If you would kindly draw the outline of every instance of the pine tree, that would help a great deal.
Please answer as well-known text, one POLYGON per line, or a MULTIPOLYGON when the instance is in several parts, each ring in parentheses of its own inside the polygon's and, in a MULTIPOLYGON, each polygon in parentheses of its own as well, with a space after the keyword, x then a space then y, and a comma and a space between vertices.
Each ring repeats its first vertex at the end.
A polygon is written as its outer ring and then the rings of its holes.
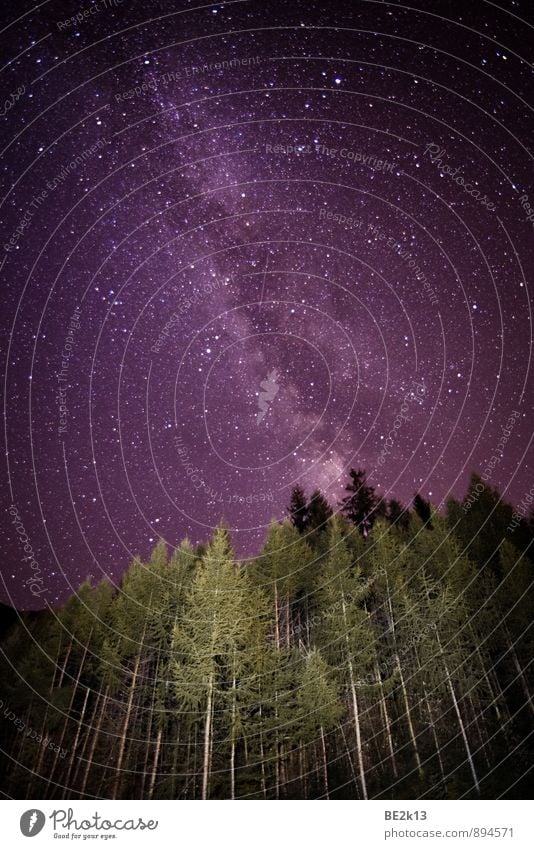
POLYGON ((419 493, 415 493, 413 501, 413 505, 415 513, 419 517, 426 529, 432 530, 431 516, 432 512, 430 503, 423 498, 419 493))
POLYGON ((375 494, 374 488, 367 484, 365 471, 350 469, 351 480, 344 490, 350 494, 343 498, 340 504, 342 513, 359 529, 363 536, 367 536, 373 525, 376 518, 376 510, 379 502, 375 494))
POLYGON ((297 698, 297 712, 299 728, 298 732, 301 744, 314 742, 318 740, 320 744, 320 760, 323 777, 324 797, 329 798, 328 765, 326 739, 326 733, 335 728, 340 719, 342 712, 342 707, 339 697, 338 688, 332 671, 318 650, 315 649, 306 654, 298 683, 297 698))
POLYGON ((361 570, 353 561, 338 519, 332 518, 329 539, 329 553, 318 581, 316 595, 325 614, 320 620, 317 630, 317 636, 323 652, 332 666, 340 670, 341 682, 350 706, 355 736, 356 755, 359 775, 361 794, 364 799, 368 799, 366 768, 364 756, 364 735, 362 725, 360 700, 358 694, 359 682, 369 678, 375 662, 374 646, 375 640, 374 630, 369 615, 362 605, 369 591, 362 579, 361 570))
POLYGON ((299 533, 303 534, 307 527, 308 507, 305 495, 304 490, 301 486, 297 486, 292 490, 290 503, 287 509, 292 523, 299 533))
POLYGON ((176 695, 182 710, 195 712, 203 717, 202 797, 208 799, 213 758, 214 738, 217 733, 217 717, 231 701, 231 717, 230 748, 235 747, 239 734, 237 722, 236 684, 244 666, 251 635, 256 626, 257 611, 251 608, 251 598, 258 599, 258 595, 253 596, 249 578, 235 565, 225 530, 217 529, 194 579, 187 601, 187 614, 174 630, 174 650, 176 657, 173 669, 176 695))
POLYGON ((321 534, 328 532, 328 521, 332 515, 332 509, 320 491, 321 490, 315 489, 311 496, 307 508, 307 517, 306 530, 312 537, 321 534))
POLYGON ((410 514, 408 509, 399 501, 395 499, 390 499, 387 504, 387 509, 386 516, 389 522, 397 528, 398 530, 407 531, 410 521, 410 514))

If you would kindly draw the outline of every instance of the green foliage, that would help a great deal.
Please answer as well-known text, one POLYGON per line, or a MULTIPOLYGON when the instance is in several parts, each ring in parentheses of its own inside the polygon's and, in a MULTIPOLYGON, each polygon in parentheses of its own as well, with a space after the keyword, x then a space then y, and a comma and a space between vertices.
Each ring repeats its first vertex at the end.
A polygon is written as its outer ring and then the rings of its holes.
POLYGON ((518 527, 515 535, 508 530, 511 508, 474 476, 465 502, 449 499, 444 517, 430 505, 417 506, 412 515, 393 499, 381 516, 374 491, 361 471, 353 473, 342 515, 334 516, 318 491, 307 502, 303 490, 292 493, 292 520, 272 523, 258 557, 245 562, 236 561, 227 527, 218 527, 210 541, 195 548, 186 540, 170 553, 160 541, 146 563, 135 557, 117 590, 105 579, 94 586, 87 580, 63 607, 21 620, 4 641, 0 658, 4 709, 0 715, 3 778, 9 796, 35 798, 129 797, 134 798, 338 798, 496 795, 525 792, 521 777, 531 754, 524 742, 533 709, 529 668, 532 655, 531 621, 533 568, 518 527), (16 730, 22 724, 58 748, 44 747, 16 730), (496 768, 512 747, 516 756, 505 777, 496 768))

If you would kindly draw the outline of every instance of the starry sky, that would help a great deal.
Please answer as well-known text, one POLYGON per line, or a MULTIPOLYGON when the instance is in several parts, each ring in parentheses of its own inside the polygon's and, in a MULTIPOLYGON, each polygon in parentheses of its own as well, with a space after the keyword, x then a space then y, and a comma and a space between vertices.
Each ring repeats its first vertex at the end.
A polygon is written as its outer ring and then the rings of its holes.
POLYGON ((471 471, 484 469, 506 433, 488 482, 518 503, 532 485, 532 285, 534 218, 532 72, 533 14, 527 1, 461 3, 449 0, 292 2, 239 0, 218 4, 134 0, 6 1, 2 5, 2 199, 0 264, 5 301, 2 317, 2 367, 4 375, 3 558, 1 601, 29 609, 64 600, 88 574, 117 581, 134 555, 147 556, 159 537, 172 549, 187 535, 195 543, 207 539, 222 517, 229 524, 239 557, 256 553, 270 519, 282 517, 294 485, 321 489, 334 506, 341 496, 351 467, 364 467, 381 495, 409 502, 416 489, 439 506, 450 493, 462 498, 471 471), (41 581, 39 594, 29 591, 37 562, 41 581))

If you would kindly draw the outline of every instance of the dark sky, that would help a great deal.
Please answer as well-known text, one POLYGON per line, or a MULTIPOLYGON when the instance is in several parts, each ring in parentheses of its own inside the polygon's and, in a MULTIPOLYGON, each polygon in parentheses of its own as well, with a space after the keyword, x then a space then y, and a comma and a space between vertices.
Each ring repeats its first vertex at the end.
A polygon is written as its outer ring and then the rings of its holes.
POLYGON ((5 303, 2 320, 6 462, 4 469, 2 600, 25 608, 65 599, 88 573, 118 580, 134 553, 146 557, 159 536, 173 547, 187 534, 194 542, 206 539, 222 516, 229 523, 239 556, 255 553, 271 518, 282 516, 293 485, 322 489, 333 505, 339 500, 351 466, 366 468, 381 493, 409 501, 416 490, 438 504, 450 493, 463 497, 469 475, 497 456, 488 481, 517 503, 533 485, 531 322, 534 215, 532 76, 532 4, 414 0, 409 5, 368 0, 318 3, 245 0, 213 5, 173 2, 43 2, 34 11, 26 0, 6 0, 1 9, 3 54, 1 272, 5 303), (30 591, 38 567, 40 593, 30 591))

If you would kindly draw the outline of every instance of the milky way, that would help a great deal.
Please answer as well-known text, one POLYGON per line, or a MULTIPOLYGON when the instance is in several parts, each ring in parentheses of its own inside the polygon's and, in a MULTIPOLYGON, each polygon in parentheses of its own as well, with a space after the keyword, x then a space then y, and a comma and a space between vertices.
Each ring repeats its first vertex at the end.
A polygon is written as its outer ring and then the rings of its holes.
POLYGON ((45 2, 33 11, 29 2, 4 2, 2 242, 5 438, 3 601, 27 608, 66 598, 88 574, 118 580, 133 555, 146 556, 160 537, 172 548, 187 534, 194 543, 207 539, 221 518, 227 521, 239 556, 256 553, 271 519, 283 516, 292 487, 320 488, 335 506, 352 467, 364 467, 381 495, 409 501, 417 490, 439 506, 450 493, 462 498, 471 470, 483 471, 502 442, 487 480, 517 504, 532 485, 531 420, 531 299, 534 223, 532 84, 532 31, 526 3, 388 2, 269 3, 244 0, 215 5, 156 2, 45 2), (35 597, 27 586, 38 563, 44 592, 35 597))

